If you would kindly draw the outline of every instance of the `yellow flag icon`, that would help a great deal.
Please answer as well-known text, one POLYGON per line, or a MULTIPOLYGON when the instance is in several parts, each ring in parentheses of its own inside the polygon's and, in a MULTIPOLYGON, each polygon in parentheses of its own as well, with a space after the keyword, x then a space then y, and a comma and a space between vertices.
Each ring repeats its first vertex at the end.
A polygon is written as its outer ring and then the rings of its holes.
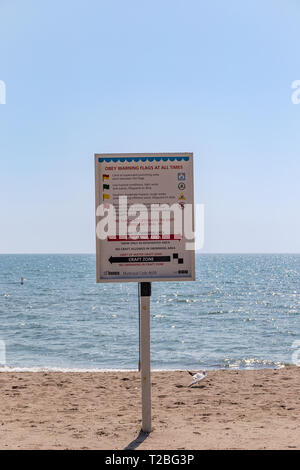
POLYGON ((183 193, 181 193, 178 198, 178 201, 185 201, 186 199, 186 198, 183 193))

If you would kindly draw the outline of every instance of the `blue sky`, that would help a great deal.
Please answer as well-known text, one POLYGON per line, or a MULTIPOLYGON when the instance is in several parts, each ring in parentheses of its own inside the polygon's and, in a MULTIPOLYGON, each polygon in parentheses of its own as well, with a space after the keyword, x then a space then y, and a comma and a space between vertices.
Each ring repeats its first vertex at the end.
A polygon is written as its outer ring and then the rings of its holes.
POLYGON ((108 152, 162 152, 193 151, 195 156, 195 202, 205 203, 205 252, 300 252, 300 220, 299 213, 300 191, 300 105, 291 104, 292 82, 300 78, 299 32, 300 4, 298 0, 209 1, 191 0, 116 1, 72 0, 57 1, 19 0, 0 0, 0 79, 6 82, 8 103, 0 106, 0 253, 67 252, 94 252, 94 181, 93 154, 108 152))

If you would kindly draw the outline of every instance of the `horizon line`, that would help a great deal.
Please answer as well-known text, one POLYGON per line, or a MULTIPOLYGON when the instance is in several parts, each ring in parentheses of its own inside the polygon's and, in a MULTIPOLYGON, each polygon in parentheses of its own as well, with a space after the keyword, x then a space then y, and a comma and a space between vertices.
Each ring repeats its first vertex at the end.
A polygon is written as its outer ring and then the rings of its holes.
MULTIPOLYGON (((243 255, 300 255, 300 252, 217 252, 219 251, 213 252, 206 252, 196 251, 195 254, 198 255, 234 255, 238 254, 243 255)), ((0 253, 0 257, 2 255, 96 255, 96 252, 8 252, 0 253)))

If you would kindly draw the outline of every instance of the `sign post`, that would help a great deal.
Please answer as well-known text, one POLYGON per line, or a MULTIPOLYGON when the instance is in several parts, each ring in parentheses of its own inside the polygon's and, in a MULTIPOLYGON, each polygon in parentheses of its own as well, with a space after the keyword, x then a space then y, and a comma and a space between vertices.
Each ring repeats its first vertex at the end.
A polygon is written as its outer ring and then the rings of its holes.
POLYGON ((140 328, 140 352, 141 356, 140 358, 142 393, 142 432, 151 433, 151 381, 150 352, 150 307, 151 287, 151 283, 145 282, 139 283, 140 311, 140 319, 141 323, 140 328))
POLYGON ((139 282, 140 340, 140 349, 139 368, 141 372, 142 396, 142 431, 151 433, 151 391, 150 368, 150 311, 151 281, 195 281, 194 218, 193 153, 146 153, 144 154, 95 154, 96 227, 96 253, 97 283, 114 282, 139 282))

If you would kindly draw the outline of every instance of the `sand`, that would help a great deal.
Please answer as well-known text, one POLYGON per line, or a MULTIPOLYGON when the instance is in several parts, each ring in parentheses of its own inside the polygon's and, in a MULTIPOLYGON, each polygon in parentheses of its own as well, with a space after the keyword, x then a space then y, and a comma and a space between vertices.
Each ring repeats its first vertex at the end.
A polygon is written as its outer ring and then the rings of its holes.
POLYGON ((141 401, 140 376, 138 372, 115 373, 111 372, 83 373, 44 372, 0 373, 1 400, 0 405, 0 449, 123 449, 128 448, 140 450, 183 449, 300 449, 300 368, 292 366, 277 370, 240 371, 236 370, 208 371, 207 379, 193 388, 187 388, 191 377, 185 372, 152 372, 152 414, 153 432, 148 435, 139 435, 141 424, 141 401))

